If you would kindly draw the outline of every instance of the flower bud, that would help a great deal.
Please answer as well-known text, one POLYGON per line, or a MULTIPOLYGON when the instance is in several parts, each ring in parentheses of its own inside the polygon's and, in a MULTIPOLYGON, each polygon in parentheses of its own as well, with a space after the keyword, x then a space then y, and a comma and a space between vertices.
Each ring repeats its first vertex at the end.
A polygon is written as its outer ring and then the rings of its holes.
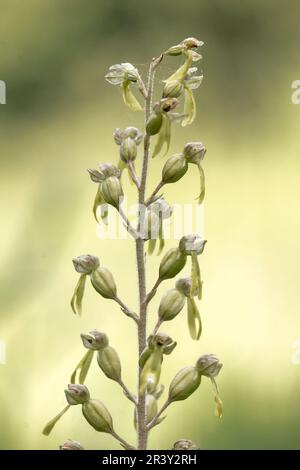
POLYGON ((169 321, 176 317, 180 312, 183 308, 185 303, 185 297, 180 291, 176 289, 171 289, 166 292, 163 296, 160 303, 159 308, 158 314, 161 321, 169 321))
POLYGON ((187 278, 182 278, 178 280, 177 279, 176 286, 175 284, 177 290, 182 293, 185 297, 190 297, 191 295, 191 293, 192 281, 190 277, 185 277, 187 278))
POLYGON ((103 181, 101 188, 103 197, 106 203, 118 208, 123 199, 124 194, 123 191, 119 178, 115 176, 110 176, 103 181))
POLYGON ((161 128, 163 119, 162 117, 162 113, 160 112, 153 112, 150 116, 146 124, 146 131, 148 135, 153 135, 151 136, 158 134, 161 128))
POLYGON ((164 52, 164 55, 175 56, 181 55, 182 53, 183 48, 182 44, 178 44, 178 45, 173 46, 168 49, 164 52))
POLYGON ((188 162, 189 163, 193 163, 197 164, 201 162, 203 159, 205 155, 207 150, 204 145, 200 142, 190 142, 185 145, 183 152, 188 162))
POLYGON ((135 141, 135 142, 138 146, 141 142, 143 138, 143 134, 142 133, 138 128, 130 126, 131 127, 127 127, 124 131, 124 138, 128 138, 128 137, 135 141))
POLYGON ((197 255, 202 254, 206 243, 207 243, 207 240, 203 240, 198 234, 191 234, 181 238, 179 245, 179 248, 181 252, 187 255, 192 255, 193 253, 197 255))
POLYGON ((201 375, 198 370, 194 367, 185 367, 178 372, 172 381, 169 388, 169 402, 179 401, 184 400, 190 396, 199 386, 201 382, 201 375))
POLYGON ((115 142, 117 145, 121 145, 122 141, 123 141, 124 135, 120 128, 116 128, 113 134, 113 139, 114 137, 115 142))
POLYGON ((96 291, 103 297, 109 299, 113 299, 116 297, 117 291, 116 285, 113 277, 110 271, 104 267, 96 270, 91 273, 91 282, 96 291))
POLYGON ((176 81, 172 81, 165 84, 163 90, 163 97, 166 98, 166 97, 171 98, 178 98, 182 93, 184 89, 183 84, 178 81, 174 80, 176 81))
POLYGON ((76 258, 72 259, 73 264, 76 271, 81 274, 89 274, 100 266, 99 258, 95 256, 88 254, 87 255, 83 255, 79 256, 76 258))
POLYGON ((187 48, 189 49, 196 48, 200 47, 204 45, 204 42, 199 40, 198 39, 193 37, 189 37, 189 38, 184 39, 181 44, 187 48))
POLYGON ((80 443, 76 441, 71 440, 67 440, 64 444, 60 445, 59 449, 62 450, 84 450, 84 449, 80 443))
POLYGON ((146 397, 146 408, 147 420, 147 424, 148 424, 153 420, 157 413, 158 409, 158 404, 156 398, 151 394, 147 394, 146 397))
POLYGON ((184 176, 188 169, 188 164, 183 154, 175 154, 168 159, 164 165, 162 171, 162 179, 163 183, 167 184, 176 182, 184 176))
POLYGON ((185 450, 183 451, 190 450, 200 450, 199 447, 190 440, 186 439, 180 439, 173 444, 173 449, 171 450, 185 450))
POLYGON ((104 178, 103 174, 98 171, 99 170, 93 169, 89 169, 87 170, 92 181, 96 183, 101 183, 104 179, 104 178))
POLYGON ((126 163, 129 161, 133 161, 136 159, 137 153, 137 147, 136 142, 130 137, 126 137, 122 142, 120 148, 120 157, 122 161, 126 163))
POLYGON ((88 422, 95 430, 100 432, 109 433, 113 432, 113 425, 112 418, 109 412, 103 403, 98 400, 92 399, 87 402, 83 404, 82 411, 84 416, 88 422))
POLYGON ((88 402, 90 397, 89 392, 86 386, 79 384, 69 384, 67 389, 65 390, 65 394, 67 401, 69 405, 75 405, 82 404, 88 402))
POLYGON ((86 348, 95 351, 97 351, 104 348, 110 343, 106 334, 97 330, 93 330, 88 334, 82 334, 80 335, 84 346, 86 348))
POLYGON ((215 377, 218 375, 223 365, 216 356, 217 355, 211 354, 207 354, 202 356, 197 360, 196 367, 200 374, 210 378, 215 377))
POLYGON ((162 280, 170 279, 174 277, 182 270, 186 263, 186 255, 177 248, 172 248, 166 253, 161 261, 159 269, 159 279, 162 280))
POLYGON ((99 366, 106 376, 111 379, 119 383, 121 380, 121 365, 119 357, 115 349, 110 346, 107 346, 98 350, 97 359, 99 366))
POLYGON ((104 179, 105 179, 111 176, 116 176, 114 177, 120 178, 121 174, 120 169, 118 168, 114 165, 110 163, 100 163, 99 166, 100 171, 103 175, 104 179))

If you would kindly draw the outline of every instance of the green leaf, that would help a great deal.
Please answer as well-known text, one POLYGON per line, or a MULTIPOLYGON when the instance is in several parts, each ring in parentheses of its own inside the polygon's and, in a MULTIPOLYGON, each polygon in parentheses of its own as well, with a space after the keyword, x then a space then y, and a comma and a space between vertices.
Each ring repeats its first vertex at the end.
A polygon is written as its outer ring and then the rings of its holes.
POLYGON ((125 81, 122 85, 123 98, 126 105, 133 111, 142 111, 143 109, 131 91, 130 87, 130 83, 129 81, 125 81))
POLYGON ((202 326, 200 314, 194 299, 193 297, 189 297, 188 296, 187 301, 188 324, 188 325, 190 333, 192 339, 197 340, 199 340, 200 337, 202 332, 202 326))
POLYGON ((71 384, 79 383, 80 384, 84 384, 85 380, 91 364, 93 357, 94 351, 92 350, 88 350, 76 367, 71 376, 70 381, 71 384), (77 383, 77 381, 76 375, 77 377, 77 371, 80 371, 79 375, 79 379, 77 383))
POLYGON ((182 126, 184 127, 191 124, 195 120, 196 114, 196 105, 193 93, 189 87, 185 84, 184 86, 185 88, 185 92, 184 111, 185 117, 182 121, 182 126))
POLYGON ((66 412, 70 407, 70 405, 67 405, 63 410, 50 421, 47 424, 43 430, 42 433, 47 436, 49 435, 56 424, 60 419, 66 412))
POLYGON ((167 114, 163 114, 163 118, 162 123, 160 130, 158 134, 156 144, 153 153, 152 158, 156 157, 162 150, 162 149, 165 143, 166 147, 164 154, 162 155, 165 156, 169 149, 171 136, 171 123, 169 118, 167 114))
POLYGON ((77 284, 75 288, 74 293, 71 300, 71 307, 75 315, 76 314, 81 315, 82 309, 82 301, 84 294, 86 279, 86 274, 81 274, 81 275, 77 284))

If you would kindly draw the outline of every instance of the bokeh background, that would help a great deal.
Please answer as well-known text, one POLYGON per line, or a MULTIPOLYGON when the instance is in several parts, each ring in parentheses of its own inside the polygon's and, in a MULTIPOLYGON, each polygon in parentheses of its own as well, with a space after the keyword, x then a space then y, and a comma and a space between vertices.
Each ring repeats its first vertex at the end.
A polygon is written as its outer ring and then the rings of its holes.
MULTIPOLYGON (((83 317, 79 319, 71 313, 69 302, 77 277, 71 263, 71 257, 88 252, 99 254, 102 263, 114 273, 121 297, 135 308, 137 300, 134 248, 130 241, 103 241, 97 238, 91 207, 96 187, 89 180, 85 169, 106 161, 117 161, 118 150, 111 137, 114 128, 142 124, 142 117, 127 110, 123 104, 118 89, 107 84, 103 77, 109 65, 130 60, 145 74, 150 57, 188 36, 197 36, 205 42, 201 66, 206 77, 197 95, 198 115, 196 122, 186 130, 177 126, 170 152, 178 152, 187 140, 202 140, 209 149, 204 164, 207 180, 207 195, 205 203, 205 236, 209 241, 201 261, 205 287, 202 308, 204 331, 199 343, 190 342, 184 313, 164 329, 180 343, 174 353, 164 361, 162 382, 167 384, 179 368, 193 363, 200 354, 214 351, 225 363, 219 381, 224 406, 224 417, 220 422, 214 415, 213 398, 209 381, 204 379, 199 390, 186 402, 176 403, 169 410, 167 419, 151 433, 151 448, 168 448, 180 437, 193 439, 206 449, 287 449, 300 447, 300 366, 292 363, 293 342, 300 337, 299 301, 300 229, 299 196, 300 107, 291 103, 291 82, 300 78, 299 2, 295 0, 279 1, 239 0, 152 0, 148 3, 137 0, 0 0, 0 79, 7 83, 7 104, 0 106, 0 151, 1 165, 0 208, 1 220, 0 339, 6 343, 6 365, 0 365, 0 449, 55 449, 68 438, 79 440, 86 448, 119 448, 109 436, 94 432, 82 418, 79 407, 70 410, 47 439, 40 430, 65 404, 63 391, 73 368, 84 352, 78 334, 97 328, 106 331, 121 357, 125 382, 134 390, 136 369, 136 349, 135 328, 114 304, 102 299, 91 289, 87 288, 83 317)), ((87 382, 93 396, 103 400, 113 415, 116 430, 130 441, 134 439, 131 403, 127 403, 117 385, 107 380, 95 364, 87 382)), ((182 181, 164 192, 170 202, 191 203, 198 192, 198 172, 190 171, 182 181)), ((167 59, 158 74, 158 84, 181 60, 167 59)), ((163 161, 159 158, 151 164, 150 188, 157 182, 163 161)), ((159 259, 154 257, 148 262, 149 287, 155 279, 159 259)), ((155 322, 157 303, 151 303, 149 329, 155 322)), ((158 293, 174 284, 170 280, 158 293)), ((132 197, 134 190, 126 183, 132 197)))

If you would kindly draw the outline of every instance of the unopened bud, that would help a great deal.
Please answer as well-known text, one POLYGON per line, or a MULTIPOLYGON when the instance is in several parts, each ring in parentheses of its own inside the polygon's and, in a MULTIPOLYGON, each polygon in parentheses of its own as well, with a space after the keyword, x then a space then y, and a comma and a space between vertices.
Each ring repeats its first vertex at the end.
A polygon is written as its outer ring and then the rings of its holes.
POLYGON ((173 449, 171 450, 200 450, 199 447, 190 440, 186 439, 180 439, 173 444, 173 449))
POLYGON ((136 142, 130 137, 126 137, 122 142, 120 148, 120 157, 122 161, 126 163, 130 161, 134 161, 137 155, 137 147, 136 142))
POLYGON ((87 170, 89 174, 92 181, 96 183, 101 183, 104 179, 104 175, 102 173, 95 169, 89 169, 87 170))
POLYGON ((176 182, 184 176, 188 169, 188 164, 183 154, 175 154, 168 159, 164 165, 162 171, 162 179, 163 183, 167 184, 176 182))
POLYGON ((178 372, 172 381, 169 388, 169 402, 179 401, 187 399, 199 386, 201 382, 201 375, 198 370, 194 367, 185 367, 178 372))
POLYGON ((122 141, 124 137, 123 133, 120 128, 116 128, 113 134, 114 139, 116 144, 119 145, 121 145, 122 141))
POLYGON ((106 178, 102 184, 101 189, 103 197, 106 203, 118 208, 123 199, 124 194, 123 191, 119 178, 115 176, 111 176, 107 178, 106 178))
POLYGON ((67 401, 69 405, 75 405, 82 404, 88 402, 88 401, 90 397, 89 392, 86 386, 79 384, 69 384, 67 389, 65 390, 65 394, 67 401))
POLYGON ((179 245, 179 248, 181 252, 187 255, 192 255, 193 253, 197 255, 202 254, 206 243, 207 243, 207 240, 203 240, 198 234, 191 234, 181 238, 179 245))
POLYGON ((95 256, 88 254, 87 255, 83 255, 79 256, 76 258, 72 259, 73 264, 76 271, 81 274, 89 274, 100 266, 99 258, 95 256))
POLYGON ((84 449, 80 443, 76 441, 71 440, 67 440, 64 444, 60 445, 59 449, 62 450, 84 450, 84 449))
POLYGON ((160 112, 153 112, 150 116, 146 124, 146 131, 148 135, 153 135, 151 136, 158 134, 161 128, 162 124, 162 113, 160 112))
POLYGON ((182 278, 176 281, 176 289, 180 292, 186 297, 190 297, 191 295, 192 281, 190 277, 185 277, 187 278, 182 278))
POLYGON ((189 163, 199 164, 203 159, 205 155, 207 150, 205 146, 200 142, 190 142, 185 145, 183 152, 186 158, 189 163))
POLYGON ((127 127, 124 131, 124 136, 125 138, 129 137, 134 140, 137 145, 138 145, 141 143, 143 136, 142 132, 137 128, 135 127, 129 126, 131 127, 127 127))
POLYGON ((99 365, 101 369, 107 377, 119 383, 121 380, 121 365, 119 357, 115 349, 110 346, 107 346, 98 350, 97 359, 99 365))
POLYGON ((166 253, 161 261, 159 269, 159 279, 161 280, 170 279, 174 277, 182 270, 186 263, 186 255, 177 248, 172 248, 166 253))
POLYGON ((88 422, 96 431, 100 432, 109 433, 113 432, 113 425, 112 418, 109 412, 103 403, 98 400, 92 399, 87 402, 83 404, 82 411, 84 416, 88 422))
POLYGON ((114 299, 116 296, 117 290, 115 282, 112 274, 108 269, 103 267, 96 270, 91 273, 91 282, 96 291, 103 297, 109 299, 114 299))
POLYGON ((166 98, 166 97, 171 98, 178 98, 182 93, 184 89, 183 84, 178 81, 174 80, 174 81, 167 82, 164 86, 163 91, 163 97, 166 98))
POLYGON ((82 334, 80 335, 84 346, 86 348, 95 351, 102 349, 108 346, 109 342, 108 338, 106 334, 97 330, 93 330, 88 334, 82 334))
POLYGON ((197 369, 200 374, 210 378, 216 377, 219 373, 223 365, 216 356, 217 355, 211 354, 207 354, 202 356, 198 359, 198 360, 196 364, 197 369))
POLYGON ((158 314, 161 321, 169 321, 176 317, 180 312, 183 308, 185 303, 185 297, 180 291, 176 289, 171 289, 166 292, 163 296, 160 303, 159 308, 158 314))
POLYGON ((118 168, 114 165, 110 163, 101 163, 99 166, 100 172, 103 174, 104 178, 104 179, 110 177, 110 176, 114 176, 118 178, 120 178, 121 174, 120 169, 118 168))

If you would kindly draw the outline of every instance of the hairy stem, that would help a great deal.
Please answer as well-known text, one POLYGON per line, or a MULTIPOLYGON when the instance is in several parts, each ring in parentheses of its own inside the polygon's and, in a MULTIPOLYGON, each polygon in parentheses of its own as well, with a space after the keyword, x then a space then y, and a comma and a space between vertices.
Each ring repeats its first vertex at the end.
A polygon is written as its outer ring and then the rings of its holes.
MULTIPOLYGON (((141 179, 139 191, 139 215, 138 226, 139 238, 136 239, 136 254, 138 274, 140 312, 139 313, 138 336, 139 358, 146 346, 147 330, 147 315, 146 292, 146 283, 145 260, 144 246, 145 212, 145 196, 148 168, 150 141, 150 135, 146 134, 144 140, 144 150, 141 179)), ((146 416, 145 393, 140 393, 141 377, 141 369, 139 366, 138 393, 137 418, 137 449, 142 450, 147 449, 147 440, 148 434, 146 420, 146 416)), ((154 74, 156 64, 156 60, 152 60, 149 68, 147 94, 145 102, 145 122, 147 122, 151 111, 154 74)))

